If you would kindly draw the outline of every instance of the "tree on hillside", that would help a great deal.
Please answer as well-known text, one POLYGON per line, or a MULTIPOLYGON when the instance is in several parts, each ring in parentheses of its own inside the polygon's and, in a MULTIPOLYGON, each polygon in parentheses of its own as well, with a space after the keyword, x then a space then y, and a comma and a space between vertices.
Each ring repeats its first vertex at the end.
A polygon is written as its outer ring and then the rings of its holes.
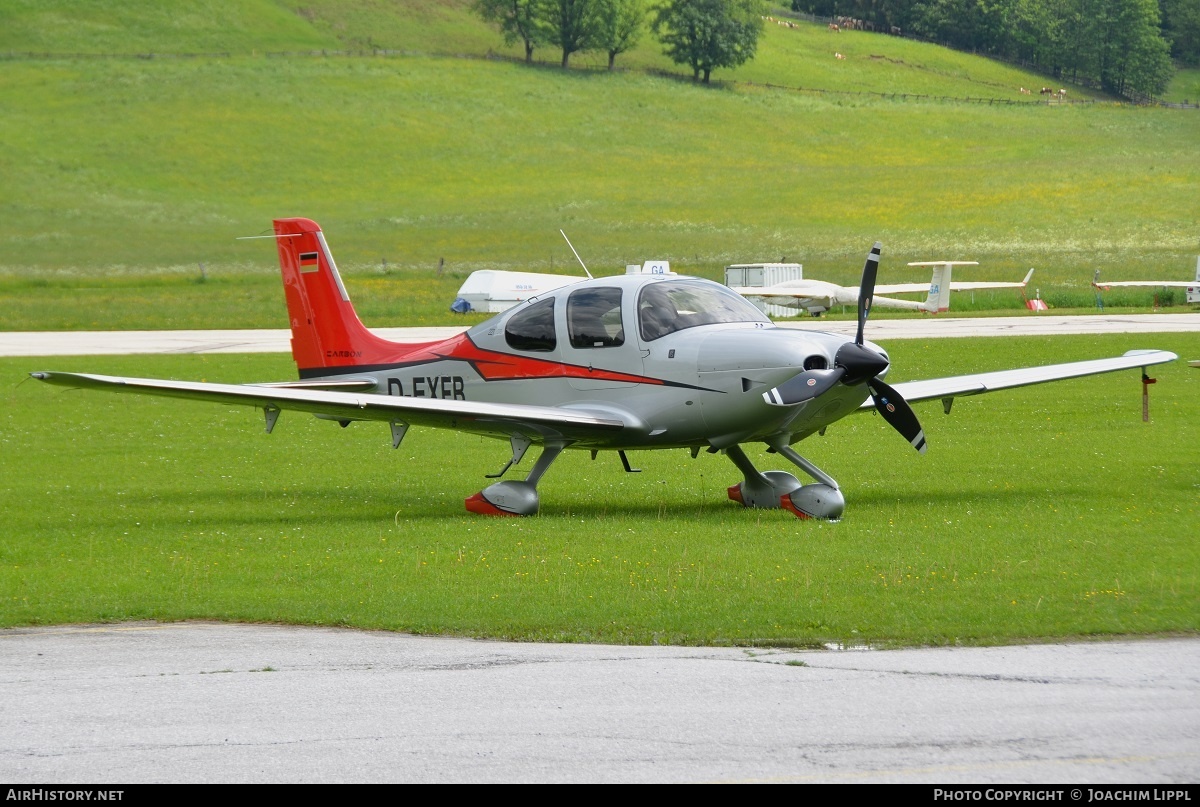
POLYGON ((693 79, 708 83, 712 69, 737 67, 754 57, 758 38, 763 28, 761 0, 667 0, 655 10, 652 28, 664 46, 664 53, 676 63, 689 65, 693 70, 693 79))
POLYGON ((1098 76, 1104 88, 1121 95, 1132 93, 1157 95, 1166 89, 1173 71, 1169 56, 1169 45, 1161 34, 1158 0, 1102 0, 1099 12, 1093 20, 1093 34, 1097 52, 1098 76))
POLYGON ((1164 37, 1171 43, 1171 55, 1185 64, 1200 67, 1200 4, 1193 0, 1159 0, 1164 37))
POLYGON ((504 37, 505 43, 511 45, 520 40, 524 45, 526 62, 531 62, 534 48, 548 41, 548 29, 543 17, 539 12, 539 0, 475 0, 474 8, 484 21, 497 26, 504 37))
POLYGON ((598 5, 598 27, 596 41, 596 46, 608 53, 608 70, 613 70, 616 56, 630 50, 638 44, 644 29, 646 10, 643 0, 595 0, 598 5))
POLYGON ((1061 47, 1063 34, 1064 0, 1014 0, 1009 16, 1010 54, 1023 62, 1050 68, 1052 72, 1061 67, 1058 51, 1061 47))
POLYGON ((903 26, 924 37, 960 48, 977 52, 994 53, 1001 51, 1004 40, 1008 2, 1004 0, 921 0, 913 4, 908 26, 903 26))
POLYGON ((541 0, 542 6, 541 14, 547 25, 549 42, 560 47, 562 54, 562 68, 568 68, 569 58, 572 53, 591 49, 594 45, 599 25, 597 0, 541 0))

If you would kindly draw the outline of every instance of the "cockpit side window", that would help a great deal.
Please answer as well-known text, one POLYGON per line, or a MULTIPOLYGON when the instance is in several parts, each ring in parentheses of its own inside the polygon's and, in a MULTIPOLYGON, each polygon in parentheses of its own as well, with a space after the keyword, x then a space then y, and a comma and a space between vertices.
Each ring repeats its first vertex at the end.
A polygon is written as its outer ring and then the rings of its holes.
POLYGON ((509 318, 505 326, 505 339, 507 344, 515 350, 545 352, 553 351, 557 344, 553 313, 554 307, 554 297, 533 304, 509 318))
POLYGON ((638 301, 639 328, 643 341, 652 341, 668 334, 695 326, 718 323, 753 322, 770 322, 768 318, 752 304, 731 290, 711 282, 692 280, 673 280, 648 284, 643 288, 638 301))
POLYGON ((575 348, 595 348, 620 346, 625 342, 621 310, 622 289, 615 287, 577 289, 569 295, 567 306, 567 321, 570 343, 575 348))

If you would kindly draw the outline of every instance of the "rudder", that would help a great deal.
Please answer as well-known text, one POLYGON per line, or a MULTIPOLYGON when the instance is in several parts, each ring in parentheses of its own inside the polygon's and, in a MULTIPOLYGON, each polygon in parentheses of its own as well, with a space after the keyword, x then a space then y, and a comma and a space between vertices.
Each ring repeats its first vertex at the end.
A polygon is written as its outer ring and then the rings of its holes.
POLYGON ((363 324, 354 310, 321 229, 314 221, 304 218, 274 219, 274 227, 292 336, 291 341, 292 353, 301 377, 329 368, 379 364, 395 360, 402 347, 373 334, 363 324))
POLYGON ((923 305, 923 309, 929 313, 941 313, 949 310, 951 286, 951 264, 946 263, 935 266, 932 272, 930 287, 927 297, 923 305))

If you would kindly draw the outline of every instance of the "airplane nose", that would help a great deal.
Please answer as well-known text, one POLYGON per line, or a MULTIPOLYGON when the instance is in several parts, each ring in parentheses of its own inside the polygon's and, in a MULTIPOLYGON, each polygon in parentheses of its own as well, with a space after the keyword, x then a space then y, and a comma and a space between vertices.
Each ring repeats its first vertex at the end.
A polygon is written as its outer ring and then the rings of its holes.
POLYGON ((842 379, 844 383, 851 385, 874 378, 888 368, 889 364, 888 359, 879 353, 863 345, 852 342, 847 342, 839 348, 835 357, 835 366, 844 368, 845 374, 842 379))

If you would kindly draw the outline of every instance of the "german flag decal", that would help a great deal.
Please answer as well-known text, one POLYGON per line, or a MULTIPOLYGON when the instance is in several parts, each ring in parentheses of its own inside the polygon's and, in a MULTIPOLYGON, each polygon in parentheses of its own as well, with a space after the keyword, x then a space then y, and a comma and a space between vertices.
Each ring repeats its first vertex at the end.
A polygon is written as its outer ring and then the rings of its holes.
POLYGON ((299 255, 299 265, 301 273, 308 272, 314 272, 319 270, 319 256, 317 252, 306 252, 299 255))

